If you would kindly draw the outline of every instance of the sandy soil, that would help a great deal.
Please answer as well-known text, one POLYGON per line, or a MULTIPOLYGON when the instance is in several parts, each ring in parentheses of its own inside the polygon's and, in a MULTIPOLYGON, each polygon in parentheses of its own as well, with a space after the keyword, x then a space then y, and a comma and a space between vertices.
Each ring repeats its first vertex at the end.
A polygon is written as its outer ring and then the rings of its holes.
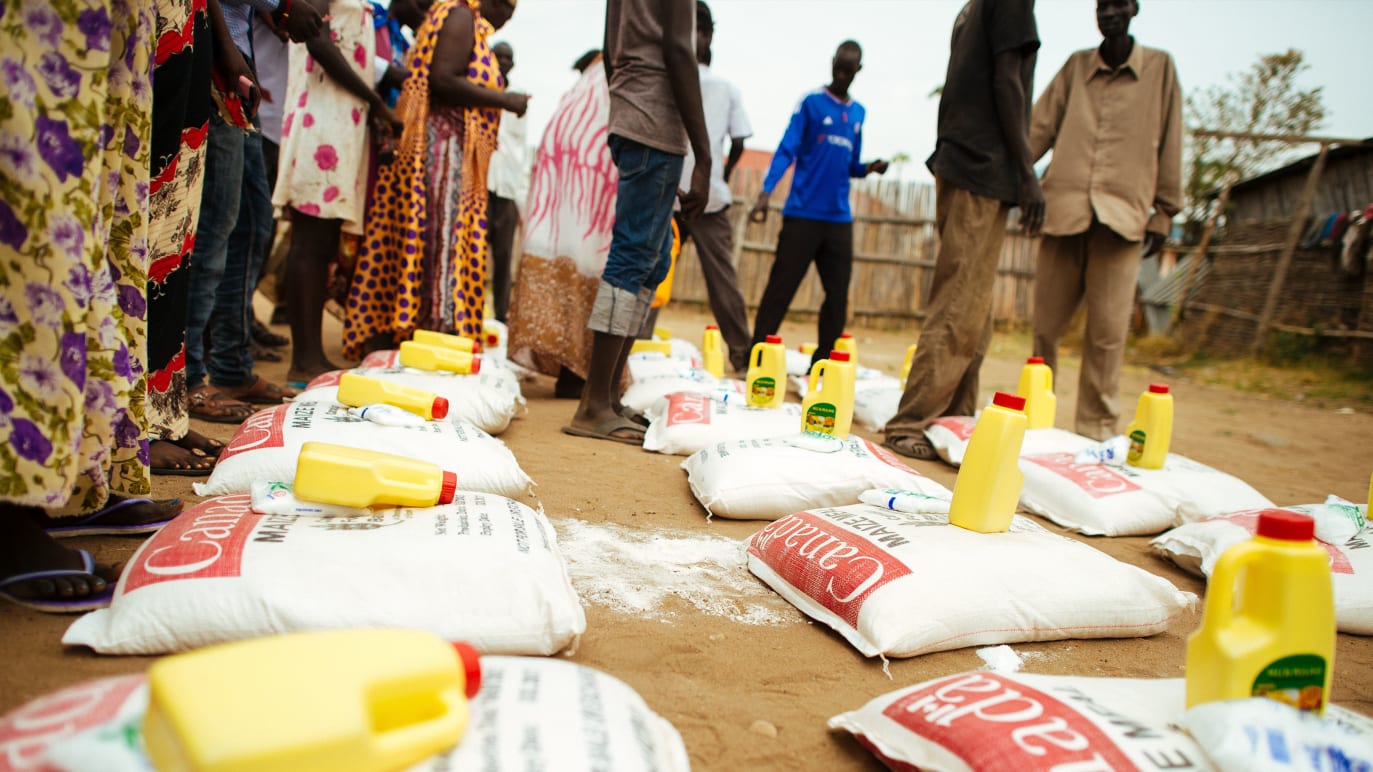
MULTIPOLYGON (((678 593, 648 615, 589 601, 587 633, 570 659, 606 671, 629 683, 682 733, 694 767, 701 770, 878 769, 876 762, 850 737, 827 733, 825 720, 897 687, 982 666, 974 650, 967 649, 890 662, 890 679, 879 661, 865 659, 829 629, 808 622, 756 585, 749 590, 770 624, 744 624, 699 599, 710 592, 678 593), (760 720, 776 727, 775 737, 750 730, 760 720)), ((1241 476, 1278 503, 1310 503, 1332 493, 1363 502, 1373 464, 1373 416, 1305 406, 1174 380, 1176 406, 1173 450, 1241 476)), ((560 528, 579 527, 570 517, 596 525, 615 524, 641 532, 670 529, 745 540, 764 523, 711 520, 690 494, 678 457, 653 454, 628 446, 572 438, 559 433, 574 404, 552 398, 552 379, 539 379, 525 385, 530 410, 502 436, 539 487, 528 503, 541 505, 560 528)), ((0 646, 7 658, 0 670, 0 713, 53 689, 91 677, 136 671, 148 666, 145 658, 100 657, 83 650, 64 650, 58 640, 71 619, 0 606, 0 646)), ((1066 641, 1012 646, 1026 658, 1027 672, 1128 677, 1181 677, 1186 639, 1200 618, 1189 613, 1165 633, 1147 639, 1066 641)), ((1333 700, 1373 715, 1373 639, 1340 635, 1333 700)), ((1082 539, 1101 550, 1167 578, 1180 588, 1202 594, 1203 584, 1150 553, 1146 538, 1082 539)), ((914 333, 856 330, 864 364, 895 372, 914 333)), ((983 367, 983 390, 1012 389, 1026 350, 1006 338, 983 367)), ((126 559, 137 546, 136 539, 84 538, 73 541, 106 561, 126 559)), ((661 320, 681 336, 694 338, 708 319, 697 311, 670 309, 661 320)), ((1060 426, 1072 410, 1077 361, 1069 357, 1060 376, 1060 426)), ((1129 368, 1122 383, 1127 412, 1144 385, 1160 376, 1142 368, 1129 368)), ((155 478, 155 495, 196 501, 187 478, 155 478)), ((952 487, 955 471, 938 463, 913 463, 919 470, 952 487)), ((813 325, 789 323, 782 332, 791 343, 814 338, 813 325)), ((234 427, 196 422, 198 430, 228 440, 234 427)), ((284 364, 266 364, 259 370, 273 379, 284 377, 284 364)), ((971 563, 966 570, 971 581, 979 568, 971 563)), ((943 581, 929 591, 945 591, 943 581)))

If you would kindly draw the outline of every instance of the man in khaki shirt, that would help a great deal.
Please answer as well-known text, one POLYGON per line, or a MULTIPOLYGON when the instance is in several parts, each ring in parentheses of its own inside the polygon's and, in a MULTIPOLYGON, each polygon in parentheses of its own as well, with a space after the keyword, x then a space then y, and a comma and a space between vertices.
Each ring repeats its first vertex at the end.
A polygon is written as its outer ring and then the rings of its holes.
POLYGON ((1114 436, 1120 411, 1117 398, 1118 383, 1141 257, 1158 253, 1183 202, 1181 155, 1183 131, 1181 90, 1170 54, 1138 45, 1128 33, 1131 19, 1139 12, 1136 0, 1097 0, 1096 16, 1104 40, 1100 47, 1073 53, 1034 106, 1030 131, 1031 152, 1036 160, 1051 149, 1055 152, 1042 182, 1046 205, 1044 236, 1036 266, 1034 352, 1056 370, 1058 340, 1084 297, 1087 313, 1075 423, 1078 434, 1098 439, 1114 436))

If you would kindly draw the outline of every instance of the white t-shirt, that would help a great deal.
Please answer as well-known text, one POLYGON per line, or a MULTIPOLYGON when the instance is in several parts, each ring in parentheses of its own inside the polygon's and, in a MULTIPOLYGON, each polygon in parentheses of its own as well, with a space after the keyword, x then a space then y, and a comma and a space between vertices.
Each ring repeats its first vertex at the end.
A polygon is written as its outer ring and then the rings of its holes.
POLYGON ((488 188, 490 193, 514 201, 523 218, 529 185, 530 167, 530 154, 527 143, 527 118, 503 110, 498 131, 497 147, 490 159, 488 174, 488 188))
MULTIPOLYGON (((732 199, 729 187, 723 178, 724 166, 728 156, 724 148, 726 139, 743 139, 752 135, 751 123, 743 106, 741 93, 735 85, 713 74, 707 65, 698 65, 704 113, 710 145, 714 153, 712 161, 710 194, 706 209, 708 213, 718 212, 728 206, 732 199)), ((691 175, 694 168, 694 159, 690 151, 685 157, 681 185, 682 189, 689 189, 691 175)))
POLYGON ((259 104, 258 117, 264 138, 279 145, 284 114, 283 104, 287 97, 289 66, 289 52, 288 43, 282 41, 265 25, 254 20, 252 27, 255 66, 261 87, 270 93, 271 100, 264 98, 259 104))

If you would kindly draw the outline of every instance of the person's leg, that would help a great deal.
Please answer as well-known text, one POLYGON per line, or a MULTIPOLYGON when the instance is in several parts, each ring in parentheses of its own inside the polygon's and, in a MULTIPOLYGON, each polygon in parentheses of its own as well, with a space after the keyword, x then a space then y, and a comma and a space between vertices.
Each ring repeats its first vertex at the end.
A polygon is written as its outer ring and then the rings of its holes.
POLYGON ((491 194, 488 200, 488 238, 491 250, 492 299, 495 318, 502 322, 507 321, 510 295, 513 241, 518 223, 518 210, 515 201, 491 194))
POLYGON ((934 458, 923 438, 923 429, 936 418, 949 414, 957 398, 965 402, 968 394, 976 391, 976 374, 969 373, 980 360, 990 328, 990 307, 1009 206, 994 199, 986 198, 937 180, 937 227, 940 243, 927 314, 898 411, 885 427, 888 445, 904 454, 920 458, 934 458))
POLYGON ((848 293, 852 269, 852 223, 825 223, 819 249, 816 255, 815 263, 824 294, 818 317, 818 333, 817 348, 812 357, 812 364, 828 357, 837 338, 843 333, 847 320, 848 293))
POLYGON ((11 582, 4 585, 3 593, 21 601, 64 601, 77 600, 100 594, 117 579, 117 571, 107 566, 94 566, 89 573, 85 573, 81 554, 65 547, 43 530, 34 519, 42 514, 36 509, 0 502, 0 582, 11 582), (31 573, 71 571, 71 574, 42 576, 24 581, 13 581, 17 577, 31 573))
POLYGON ((627 442, 642 442, 643 429, 616 411, 620 381, 628 351, 649 310, 654 290, 668 271, 663 263, 665 243, 670 251, 672 206, 684 159, 617 136, 611 136, 611 148, 620 176, 612 243, 588 324, 594 335, 591 363, 581 401, 565 432, 627 442))
POLYGON ((1076 433, 1098 440, 1104 440, 1116 434, 1120 410, 1118 396, 1119 378, 1135 297, 1141 256, 1139 243, 1126 240, 1098 222, 1094 222, 1088 235, 1085 286, 1087 314, 1075 421, 1076 433))
POLYGON ((292 210, 292 239, 287 261, 287 305, 293 343, 291 366, 287 379, 291 382, 307 382, 318 375, 339 368, 325 357, 322 344, 322 314, 327 292, 325 280, 329 263, 337 253, 340 239, 341 220, 322 220, 292 210))
POLYGON ((792 217, 784 217, 778 240, 774 262, 756 313, 752 343, 763 342, 768 335, 775 335, 779 329, 787 311, 818 249, 823 224, 816 221, 792 217))
POLYGON ((745 371, 751 346, 745 301, 739 288, 737 275, 733 259, 733 227, 730 222, 728 208, 717 212, 705 214, 693 222, 682 224, 683 239, 689 234, 694 243, 706 286, 710 307, 722 337, 729 351, 729 360, 734 371, 745 371))
POLYGON ((228 125, 215 112, 210 119, 200 219, 192 255, 186 341, 187 379, 188 389, 194 391, 205 385, 208 372, 204 342, 210 317, 214 307, 219 286, 224 276, 230 235, 237 223, 241 199, 244 164, 244 135, 241 129, 228 125))
POLYGON ((256 287, 265 242, 268 236, 272 219, 271 192, 268 188, 260 132, 245 136, 243 144, 243 169, 238 216, 227 245, 224 274, 215 295, 215 307, 210 326, 210 350, 206 359, 210 383, 228 394, 238 388, 250 386, 254 381, 252 347, 252 295, 256 287))
POLYGON ((1042 357, 1053 373, 1057 386, 1058 380, 1058 343, 1082 300, 1083 291, 1086 233, 1066 237, 1044 236, 1041 241, 1035 268, 1033 332, 1033 355, 1042 357))

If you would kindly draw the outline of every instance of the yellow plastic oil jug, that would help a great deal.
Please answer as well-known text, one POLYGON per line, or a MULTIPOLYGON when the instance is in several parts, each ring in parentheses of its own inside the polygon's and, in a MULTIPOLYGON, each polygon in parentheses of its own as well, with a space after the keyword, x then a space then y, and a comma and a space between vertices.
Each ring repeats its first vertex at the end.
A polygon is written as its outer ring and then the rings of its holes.
POLYGON ((395 406, 430 420, 441 420, 447 416, 449 408, 448 400, 429 391, 352 373, 344 373, 340 378, 338 390, 338 401, 353 408, 376 404, 386 404, 395 406))
POLYGON ((702 351, 703 361, 703 369, 718 379, 724 377, 725 347, 718 325, 710 324, 704 328, 702 351))
POLYGON ((818 347, 818 343, 808 342, 799 345, 797 350, 808 356, 813 355, 818 347))
POLYGON ((402 366, 433 372, 444 371, 462 374, 476 374, 480 372, 481 364, 481 356, 460 350, 420 343, 412 341, 401 342, 399 361, 402 366))
POLYGON ((807 393, 802 406, 802 431, 827 434, 846 440, 850 434, 853 410, 856 374, 856 368, 851 359, 850 353, 836 348, 827 359, 816 362, 811 369, 807 393))
POLYGON ((663 326, 655 326, 653 329, 652 334, 655 339, 662 341, 670 341, 672 336, 671 329, 663 326))
POLYGON ((1163 467, 1169 449, 1173 419, 1173 399, 1166 384, 1149 384, 1147 391, 1139 397, 1135 416, 1125 431, 1130 443, 1126 461, 1131 465, 1143 468, 1159 469, 1163 467))
POLYGON ((900 378, 903 384, 908 380, 909 374, 911 369, 913 358, 919 344, 912 344, 907 347, 904 357, 900 378))
POLYGON ((856 365, 858 358, 856 339, 850 333, 844 332, 833 343, 832 351, 843 351, 850 354, 850 361, 856 365))
POLYGON ((143 738, 154 767, 162 772, 305 772, 332 770, 376 771, 403 769, 458 744, 470 719, 467 702, 480 688, 481 670, 475 650, 466 644, 450 644, 427 631, 368 629, 296 633, 219 645, 160 659, 148 671, 149 703, 143 722, 143 738))
POLYGON ((764 342, 756 343, 752 350, 746 377, 746 395, 749 406, 767 408, 779 408, 785 403, 786 389, 786 375, 785 352, 781 336, 769 335, 764 342))
POLYGON ((1053 372, 1042 357, 1029 357, 1022 369, 1019 380, 1017 393, 1026 399, 1027 428, 1032 429, 1050 428, 1054 426, 1056 410, 1056 399, 1053 389, 1053 372))
POLYGON ((430 462, 365 449, 320 442, 304 442, 299 453, 293 488, 294 495, 301 500, 355 507, 392 506, 428 507, 453 502, 457 484, 456 475, 430 462))
POLYGON ((991 405, 982 411, 975 425, 955 482, 949 517, 951 524, 980 533, 998 533, 1008 531, 1016 510, 1024 480, 1018 462, 1027 422, 1024 410, 1025 398, 997 391, 991 405))
POLYGON ((481 343, 470 338, 429 330, 418 329, 413 334, 411 340, 417 343, 454 349, 474 353, 481 353, 481 343))
POLYGON ((1217 561, 1209 580, 1201 625, 1188 640, 1186 659, 1186 703, 1189 708, 1205 702, 1263 696, 1276 699, 1302 710, 1324 713, 1333 670, 1336 633, 1329 552, 1314 542, 1314 519, 1301 514, 1282 510, 1265 510, 1259 514, 1256 537, 1228 548, 1217 561))
POLYGON ((634 341, 631 347, 631 354, 648 353, 659 353, 665 356, 671 356, 671 346, 669 341, 663 340, 655 340, 639 339, 634 341))

